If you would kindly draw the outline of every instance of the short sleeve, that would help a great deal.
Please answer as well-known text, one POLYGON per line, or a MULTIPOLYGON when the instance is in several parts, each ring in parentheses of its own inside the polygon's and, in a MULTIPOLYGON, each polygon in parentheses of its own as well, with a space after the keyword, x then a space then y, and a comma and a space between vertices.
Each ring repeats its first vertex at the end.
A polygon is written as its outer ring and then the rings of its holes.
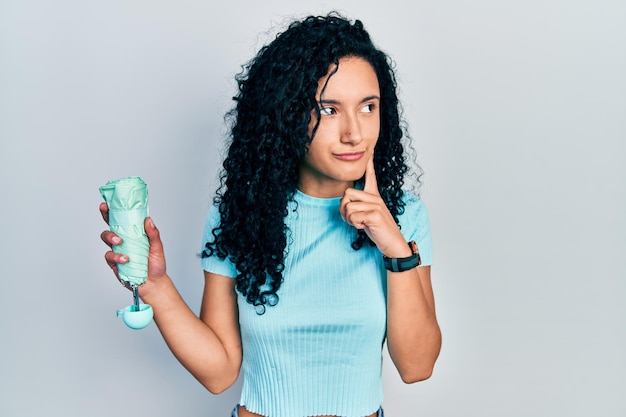
POLYGON ((405 211, 399 218, 402 232, 408 242, 412 240, 416 242, 422 263, 422 266, 432 265, 433 257, 432 239, 428 213, 427 209, 421 198, 409 192, 405 192, 405 211))
MULTIPOLYGON (((237 269, 229 259, 221 259, 216 255, 214 254, 209 256, 203 255, 201 258, 202 267, 205 271, 232 278, 235 278, 238 274, 237 269)), ((205 253, 206 243, 214 240, 213 229, 219 225, 220 219, 219 211, 217 206, 213 205, 208 212, 206 218, 202 241, 201 253, 207 254, 205 253)))

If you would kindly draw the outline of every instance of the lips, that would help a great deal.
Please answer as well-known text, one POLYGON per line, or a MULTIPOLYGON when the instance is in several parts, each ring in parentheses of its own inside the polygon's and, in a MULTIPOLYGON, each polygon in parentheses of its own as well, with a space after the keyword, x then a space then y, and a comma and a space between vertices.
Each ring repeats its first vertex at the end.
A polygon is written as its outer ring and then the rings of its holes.
POLYGON ((354 161, 358 160, 362 158, 364 154, 364 152, 348 152, 350 153, 346 153, 334 154, 334 157, 340 160, 345 161, 354 161))

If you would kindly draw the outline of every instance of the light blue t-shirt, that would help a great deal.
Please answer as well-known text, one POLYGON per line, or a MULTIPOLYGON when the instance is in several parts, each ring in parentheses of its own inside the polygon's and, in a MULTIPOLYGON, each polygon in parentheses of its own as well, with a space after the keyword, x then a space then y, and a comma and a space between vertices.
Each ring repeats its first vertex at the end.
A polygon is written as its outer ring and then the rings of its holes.
MULTIPOLYGON (((279 300, 276 306, 268 306, 262 315, 239 293, 238 298, 239 321, 243 348, 243 385, 240 403, 252 412, 271 417, 302 417, 318 415, 332 415, 350 417, 362 417, 376 412, 383 401, 382 380, 382 350, 386 329, 386 284, 387 276, 379 249, 366 245, 356 252, 350 246, 355 237, 355 229, 343 221, 339 212, 340 198, 320 199, 297 192, 289 207, 289 214, 285 221, 290 231, 282 283, 278 292, 279 300)), ((416 240, 423 265, 432 264, 431 236, 427 211, 419 197, 405 192, 405 211, 399 218, 402 232, 407 241, 416 240)), ((203 270, 234 278, 238 272, 231 262, 213 256, 202 259, 203 270)), ((212 238, 211 230, 220 222, 218 208, 212 207, 209 211, 202 245, 212 238)))

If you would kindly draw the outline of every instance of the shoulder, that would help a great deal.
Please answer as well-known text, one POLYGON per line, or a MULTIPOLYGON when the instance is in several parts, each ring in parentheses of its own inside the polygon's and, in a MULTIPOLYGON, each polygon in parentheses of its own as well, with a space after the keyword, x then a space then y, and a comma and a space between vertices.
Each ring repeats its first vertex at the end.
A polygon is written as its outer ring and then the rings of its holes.
POLYGON ((403 193, 402 201, 404 204, 404 212, 399 216, 401 221, 417 221, 420 223, 428 223, 428 211, 426 206, 422 198, 418 195, 410 191, 405 190, 403 193))
POLYGON ((420 196, 409 191, 405 191, 402 199, 405 204, 404 211, 398 218, 401 230, 407 241, 413 240, 417 242, 423 264, 428 265, 432 265, 432 238, 428 211, 424 202, 420 196))
MULTIPOLYGON (((222 258, 216 251, 209 250, 209 253, 201 258, 202 266, 204 270, 210 273, 232 278, 236 277, 238 273, 236 268, 230 260, 222 258)), ((207 244, 212 246, 215 249, 214 243, 219 230, 215 230, 220 226, 220 213, 217 205, 211 205, 208 210, 205 224, 202 242, 202 251, 205 251, 207 244)))
POLYGON ((202 245, 205 246, 207 242, 212 242, 215 238, 214 234, 214 230, 219 226, 221 221, 218 206, 214 204, 211 204, 207 211, 204 227, 203 234, 203 240, 202 245))
POLYGON ((205 220, 205 229, 212 229, 216 227, 220 224, 220 214, 218 205, 212 203, 208 208, 205 220))

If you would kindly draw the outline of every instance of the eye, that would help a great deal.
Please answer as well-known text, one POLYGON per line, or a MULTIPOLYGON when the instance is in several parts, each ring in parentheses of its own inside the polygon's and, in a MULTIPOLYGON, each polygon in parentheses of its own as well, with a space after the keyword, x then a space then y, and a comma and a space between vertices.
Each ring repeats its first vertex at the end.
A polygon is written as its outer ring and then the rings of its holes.
POLYGON ((330 107, 321 107, 320 110, 320 114, 325 115, 332 115, 336 113, 336 111, 334 108, 330 107))
POLYGON ((367 103, 362 109, 362 111, 366 113, 370 113, 374 111, 376 107, 377 106, 373 103, 367 103))

